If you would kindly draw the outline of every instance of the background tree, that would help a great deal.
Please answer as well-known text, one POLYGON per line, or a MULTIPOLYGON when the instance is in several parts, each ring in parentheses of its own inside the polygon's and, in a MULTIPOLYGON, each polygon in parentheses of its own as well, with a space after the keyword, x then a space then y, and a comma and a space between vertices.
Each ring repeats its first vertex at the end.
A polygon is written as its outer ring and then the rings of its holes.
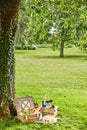
POLYGON ((26 0, 24 4, 23 2, 21 5, 21 11, 23 11, 25 16, 28 16, 29 20, 30 21, 25 20, 24 22, 26 23, 27 27, 24 31, 23 38, 27 44, 41 44, 48 43, 49 40, 52 43, 53 47, 51 47, 55 50, 56 49, 60 49, 60 56, 64 56, 64 46, 68 46, 72 45, 78 46, 81 48, 86 47, 87 43, 86 42, 86 36, 87 32, 86 30, 87 24, 87 20, 86 16, 87 16, 86 10, 87 10, 86 4, 87 4, 86 0, 76 0, 78 1, 70 0, 48 0, 43 0, 45 1, 40 0, 38 1, 34 0, 32 1, 26 0), (56 35, 51 34, 49 33, 52 28, 55 28, 57 32, 56 35))
POLYGON ((17 21, 18 9, 20 2, 20 0, 2 0, 0 2, 0 118, 10 118, 10 117, 15 115, 16 113, 13 103, 15 97, 14 93, 15 95, 14 79, 15 75, 14 64, 14 40, 15 34, 17 27, 17 21))

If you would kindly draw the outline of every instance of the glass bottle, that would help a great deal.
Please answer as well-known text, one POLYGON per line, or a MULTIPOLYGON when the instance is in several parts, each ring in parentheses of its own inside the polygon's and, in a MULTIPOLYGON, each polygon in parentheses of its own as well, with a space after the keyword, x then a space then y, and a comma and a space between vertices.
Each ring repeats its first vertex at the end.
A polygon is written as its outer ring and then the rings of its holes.
POLYGON ((43 94, 42 106, 42 107, 46 107, 46 93, 43 94))

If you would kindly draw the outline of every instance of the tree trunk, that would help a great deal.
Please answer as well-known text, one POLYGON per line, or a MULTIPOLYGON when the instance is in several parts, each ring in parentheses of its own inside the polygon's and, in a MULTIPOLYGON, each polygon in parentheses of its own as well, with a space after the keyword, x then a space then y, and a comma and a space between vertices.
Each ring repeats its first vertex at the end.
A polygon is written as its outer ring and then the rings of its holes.
POLYGON ((17 21, 18 9, 20 2, 20 0, 0 0, 0 118, 5 118, 5 117, 9 118, 15 115, 16 113, 15 108, 13 102, 15 98, 15 89, 14 85, 15 85, 14 81, 15 77, 15 71, 14 66, 15 68, 14 57, 14 40, 15 34, 17 27, 17 21))
POLYGON ((60 57, 63 57, 64 55, 64 42, 61 42, 60 49, 60 57))

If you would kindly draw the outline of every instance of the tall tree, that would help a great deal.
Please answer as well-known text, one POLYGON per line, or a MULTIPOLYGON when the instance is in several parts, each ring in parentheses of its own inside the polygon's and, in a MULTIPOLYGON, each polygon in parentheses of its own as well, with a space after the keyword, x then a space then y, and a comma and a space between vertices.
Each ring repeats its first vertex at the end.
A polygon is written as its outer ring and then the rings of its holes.
POLYGON ((87 3, 86 0, 81 0, 83 1, 77 0, 78 1, 72 0, 73 1, 69 0, 56 0, 54 1, 56 2, 52 1, 53 11, 52 19, 54 22, 56 26, 58 32, 57 39, 57 45, 56 43, 57 47, 59 43, 60 49, 60 55, 61 57, 64 56, 64 47, 65 43, 72 44, 70 43, 77 44, 78 44, 79 41, 81 43, 82 39, 83 41, 84 35, 86 32, 86 30, 84 29, 87 25, 87 22, 86 13, 85 13, 87 8, 86 3, 87 3))
POLYGON ((15 34, 17 27, 17 23, 18 9, 20 2, 20 0, 0 0, 0 118, 4 118, 5 117, 10 118, 10 117, 15 115, 16 113, 15 108, 13 102, 15 98, 15 91, 14 82, 15 74, 14 65, 15 67, 14 58, 14 40, 15 34))
MULTIPOLYGON (((21 10, 30 18, 28 22, 27 21, 27 26, 30 27, 26 29, 24 33, 25 34, 25 38, 28 39, 28 43, 44 43, 44 40, 46 43, 49 38, 53 44, 53 49, 58 49, 59 46, 60 48, 60 55, 61 57, 64 56, 64 46, 67 45, 72 45, 70 44, 78 45, 82 47, 85 46, 83 47, 87 46, 86 38, 87 36, 87 10, 87 0, 48 0, 30 0, 26 0, 25 3, 26 4, 22 3, 21 10), (56 35, 51 35, 49 34, 49 30, 53 28, 55 28, 57 31, 56 35), (28 11, 27 9, 28 6, 28 11)), ((24 37, 23 38, 24 40, 24 37)))

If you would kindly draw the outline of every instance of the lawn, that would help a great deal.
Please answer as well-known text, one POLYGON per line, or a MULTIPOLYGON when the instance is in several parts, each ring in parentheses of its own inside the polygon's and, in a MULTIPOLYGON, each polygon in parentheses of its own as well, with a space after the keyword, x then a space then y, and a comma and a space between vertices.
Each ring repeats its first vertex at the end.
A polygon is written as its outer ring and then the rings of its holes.
POLYGON ((41 124, 31 123, 23 124, 19 122, 16 118, 8 122, 0 122, 0 130, 87 130, 87 52, 82 51, 76 48, 66 48, 65 51, 65 56, 62 58, 58 57, 59 52, 55 51, 54 50, 53 52, 51 48, 38 48, 37 50, 23 51, 15 51, 16 61, 15 60, 16 68, 16 97, 30 96, 31 94, 34 98, 35 102, 38 102, 40 106, 42 101, 43 95, 43 93, 46 93, 47 98, 53 100, 53 104, 58 105, 59 107, 58 115, 60 119, 58 121, 56 124, 41 124))

